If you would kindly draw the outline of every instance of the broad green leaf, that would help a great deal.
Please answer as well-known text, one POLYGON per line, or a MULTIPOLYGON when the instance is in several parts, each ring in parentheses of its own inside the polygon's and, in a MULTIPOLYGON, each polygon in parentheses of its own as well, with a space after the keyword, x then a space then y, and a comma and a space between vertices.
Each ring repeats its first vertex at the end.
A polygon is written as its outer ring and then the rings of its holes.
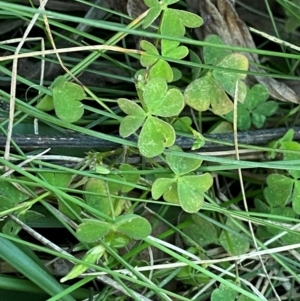
MULTIPOLYGON (((220 235, 219 240, 220 243, 227 252, 232 255, 238 255, 245 254, 249 249, 250 245, 246 235, 242 233, 236 234, 230 231, 227 231, 223 230, 220 235)), ((240 231, 240 230, 229 218, 226 223, 227 226, 235 231, 241 232, 240 231)))
POLYGON ((163 3, 167 5, 171 5, 180 1, 181 0, 163 0, 163 3))
POLYGON ((55 110, 57 117, 64 121, 68 123, 72 123, 78 121, 82 116, 84 112, 84 108, 80 101, 86 97, 85 92, 83 88, 77 84, 65 81, 64 82, 61 78, 55 82, 52 89, 53 99, 55 110))
POLYGON ((173 71, 171 67, 167 61, 161 60, 159 60, 150 68, 149 73, 149 79, 160 78, 164 79, 165 80, 168 82, 172 82, 173 80, 173 71))
POLYGON ((54 109, 53 97, 49 95, 45 95, 40 102, 37 103, 36 108, 45 112, 46 112, 50 111, 54 109))
POLYGON ((163 195, 164 200, 169 203, 180 205, 179 199, 178 196, 178 187, 177 182, 174 182, 169 188, 163 195))
POLYGON ((2 195, 0 195, 0 212, 4 211, 8 209, 13 208, 15 203, 10 199, 2 195))
POLYGON ((246 73, 239 73, 238 70, 244 71, 248 71, 248 61, 247 57, 241 54, 237 53, 232 53, 221 60, 216 66, 224 68, 224 70, 217 70, 213 70, 213 75, 216 80, 223 89, 232 96, 235 96, 236 82, 246 77, 246 73), (234 70, 225 70, 226 68, 234 70))
POLYGON ((141 240, 139 239, 144 239, 151 234, 152 229, 150 223, 144 218, 134 214, 126 214, 128 215, 123 215, 116 218, 116 223, 114 226, 118 232, 120 232, 134 239, 141 240))
POLYGON ((6 181, 0 179, 0 195, 7 198, 11 203, 16 204, 20 203, 28 199, 28 195, 23 192, 19 190, 12 184, 6 181))
MULTIPOLYGON (((279 216, 280 218, 285 217, 291 218, 295 218, 295 213, 293 209, 289 207, 280 208, 278 207, 276 208, 272 208, 270 214, 279 216)), ((283 243, 285 245, 291 244, 295 244, 300 242, 300 235, 296 233, 294 233, 288 232, 288 233, 281 237, 280 239, 283 243)), ((276 227, 268 226, 267 225, 267 229, 269 233, 273 236, 275 236, 284 231, 283 229, 280 229, 276 227)))
MULTIPOLYGON (((168 9, 164 11, 161 23, 161 34, 171 36, 179 37, 179 38, 184 36, 185 34, 185 28, 180 17, 180 14, 178 14, 177 10, 172 9, 168 9)), ((165 51, 167 51, 167 48, 165 48, 165 51)))
MULTIPOLYGON (((22 252, 21 246, 18 246, 9 240, 2 237, 0 237, 0 246, 1 244, 0 253, 0 258, 2 258, 4 262, 6 262, 16 269, 18 272, 30 280, 44 291, 51 296, 53 296, 61 293, 65 290, 60 283, 34 260, 30 257, 23 251, 22 252)), ((61 301, 74 301, 76 300, 69 294, 60 298, 61 301)))
POLYGON ((272 116, 277 110, 279 106, 275 101, 267 101, 267 102, 260 104, 254 111, 255 113, 263 115, 267 117, 272 116))
MULTIPOLYGON (((129 164, 121 164, 120 168, 120 171, 136 171, 136 174, 122 174, 122 179, 123 177, 125 181, 129 183, 134 184, 138 183, 140 176, 140 175, 137 168, 129 164)), ((121 189, 122 194, 123 193, 127 193, 134 189, 134 187, 130 186, 124 184, 121 189)))
POLYGON ((70 184, 72 180, 72 174, 70 173, 59 173, 53 172, 55 173, 43 173, 43 176, 46 181, 53 186, 64 187, 68 187, 70 184))
POLYGON ((146 53, 141 55, 140 61, 142 66, 145 67, 153 65, 158 59, 158 58, 153 57, 150 55, 149 54, 155 55, 159 55, 159 53, 155 46, 151 43, 147 41, 143 40, 140 43, 141 49, 143 49, 146 53))
POLYGON ((119 130, 119 133, 121 137, 125 138, 131 135, 137 131, 143 124, 145 119, 145 115, 139 115, 141 116, 135 115, 128 115, 122 119, 119 130))
POLYGON ((255 84, 248 92, 246 98, 244 102, 245 107, 249 110, 252 111, 260 104, 265 102, 269 97, 269 92, 267 88, 263 85, 259 84, 255 84))
POLYGON ((293 182, 294 182, 292 179, 280 174, 272 174, 267 177, 267 185, 268 185, 264 190, 264 195, 267 201, 272 208, 277 207, 284 207, 290 199, 292 195, 293 186, 293 182))
POLYGON ((109 198, 108 193, 108 187, 104 180, 92 178, 86 184, 84 189, 85 191, 93 193, 94 194, 84 194, 84 197, 87 204, 88 205, 96 209, 104 214, 109 215, 111 214, 111 209, 115 202, 115 198, 109 198), (112 206, 111 204, 112 201, 112 206))
MULTIPOLYGON (((197 159, 191 158, 181 157, 177 155, 172 155, 172 153, 168 153, 166 156, 166 160, 169 166, 176 175, 182 175, 187 174, 199 168, 202 163, 202 159, 197 159)), ((183 152, 181 148, 177 146, 172 147, 172 150, 177 151, 179 151, 183 152)))
MULTIPOLYGON (((193 63, 200 64, 198 65, 202 64, 202 62, 198 54, 190 49, 189 51, 190 61, 193 63)), ((199 67, 197 67, 191 66, 192 76, 192 81, 193 81, 199 78, 201 72, 201 68, 199 67)))
MULTIPOLYGON (((149 6, 150 7, 151 7, 148 12, 147 16, 144 18, 143 23, 143 27, 144 29, 149 27, 158 17, 160 14, 162 10, 162 8, 160 4, 158 2, 157 4, 149 6)), ((154 4, 153 0, 151 4, 154 4)), ((147 3, 146 5, 148 6, 147 3)))
POLYGON ((255 127, 259 129, 262 128, 266 120, 266 117, 264 115, 258 114, 255 112, 252 113, 252 119, 251 117, 252 123, 255 127))
POLYGON ((225 133, 229 133, 233 132, 233 128, 232 124, 226 121, 221 121, 217 123, 208 131, 211 134, 225 133))
MULTIPOLYGON (((243 104, 238 103, 237 106, 237 126, 239 130, 244 131, 248 130, 250 128, 251 124, 251 117, 249 112, 245 107, 243 104)), ((225 115, 225 118, 231 122, 233 123, 234 121, 234 113, 232 110, 231 112, 225 115)))
POLYGON ((159 199, 172 185, 176 180, 171 178, 159 178, 157 179, 156 179, 151 188, 152 198, 155 200, 159 199))
POLYGON ((149 112, 153 115, 164 117, 178 116, 182 110, 184 106, 184 101, 183 96, 179 90, 175 89, 171 89, 167 91, 168 87, 165 80, 161 78, 153 78, 147 83, 143 92, 143 96, 149 112))
POLYGON ((238 294, 238 292, 232 288, 229 287, 222 283, 219 288, 214 290, 212 293, 211 297, 211 301, 235 301, 235 299, 238 294))
POLYGON ((203 26, 203 19, 199 16, 196 14, 183 10, 171 9, 176 12, 179 18, 184 26, 190 28, 196 28, 201 26, 202 24, 203 26))
POLYGON ((173 125, 173 129, 174 128, 176 132, 188 133, 192 132, 190 130, 190 128, 192 124, 192 120, 191 118, 187 116, 183 116, 178 118, 173 125))
MULTIPOLYGON (((287 150, 291 150, 296 152, 294 153, 284 153, 284 160, 299 160, 300 158, 300 144, 297 142, 293 141, 287 142, 289 141, 282 143, 281 148, 282 149, 287 150)), ((295 179, 299 179, 300 177, 300 172, 299 170, 287 169, 288 173, 295 179)))
MULTIPOLYGON (((193 223, 190 224, 183 229, 183 231, 186 235, 200 246, 204 247, 212 243, 214 243, 218 241, 217 231, 212 223, 201 217, 196 215, 192 215, 192 217, 193 223)), ((187 244, 189 244, 189 240, 187 238, 186 240, 187 244)))
POLYGON ((128 115, 145 115, 145 113, 143 109, 136 103, 135 102, 128 99, 122 98, 121 98, 117 100, 119 106, 122 111, 128 115))
POLYGON ((178 178, 178 196, 180 204, 183 210, 189 213, 194 213, 199 211, 203 205, 204 201, 204 193, 213 185, 213 180, 211 174, 207 173, 201 175, 185 176, 178 178))
POLYGON ((145 4, 146 5, 150 8, 159 4, 159 1, 157 0, 143 0, 145 4))
POLYGON ((293 209, 296 214, 300 214, 300 183, 299 181, 295 181, 294 186, 293 196, 292 200, 293 204, 292 202, 293 209))
MULTIPOLYGON (((203 53, 204 61, 206 64, 210 64, 214 65, 218 63, 224 58, 228 55, 232 53, 232 51, 227 49, 225 48, 227 47, 222 48, 218 48, 213 46, 204 46, 203 49, 203 53)), ((205 42, 220 45, 225 45, 222 39, 217 35, 209 35, 205 38, 205 42)))
POLYGON ((219 115, 223 115, 228 113, 233 110, 233 104, 224 91, 209 73, 203 77, 190 83, 185 90, 184 94, 184 98, 187 104, 196 110, 201 112, 203 111, 207 111, 210 105, 212 105, 212 109, 215 114, 219 115))
POLYGON ((121 137, 127 137, 129 136, 138 130, 142 125, 146 117, 146 115, 144 111, 139 105, 134 102, 127 99, 121 98, 122 99, 118 99, 118 104, 122 111, 129 115, 122 119, 120 126, 119 131, 121 137))
POLYGON ((142 155, 146 157, 153 157, 159 155, 163 152, 165 148, 173 145, 175 141, 176 135, 175 137, 175 132, 173 128, 170 124, 159 119, 155 117, 149 116, 143 126, 139 136, 138 143, 138 147, 142 155))
POLYGON ((78 227, 76 231, 76 236, 80 242, 91 243, 95 242, 103 237, 109 233, 112 229, 112 225, 103 221, 97 220, 87 219, 89 220, 84 220, 78 227))
POLYGON ((185 46, 180 46, 176 48, 165 52, 164 50, 162 53, 162 55, 165 56, 175 59, 180 60, 187 56, 189 52, 189 49, 185 46))
MULTIPOLYGON (((102 257, 105 252, 105 248, 102 245, 98 245, 89 250, 83 257, 82 260, 84 261, 88 264, 94 264, 102 257)), ((68 274, 60 280, 60 282, 64 282, 68 280, 73 279, 79 276, 86 271, 89 267, 89 266, 84 264, 78 263, 80 264, 76 264, 68 274)))

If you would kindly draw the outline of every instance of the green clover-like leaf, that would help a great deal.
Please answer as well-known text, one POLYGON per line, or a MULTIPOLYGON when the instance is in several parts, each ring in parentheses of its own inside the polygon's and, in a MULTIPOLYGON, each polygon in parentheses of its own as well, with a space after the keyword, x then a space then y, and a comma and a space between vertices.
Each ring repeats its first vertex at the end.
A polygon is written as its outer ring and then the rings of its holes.
POLYGON ((177 181, 173 178, 160 178, 156 179, 151 188, 152 198, 155 200, 159 199, 173 184, 173 183, 177 181))
POLYGON ((268 185, 264 190, 264 194, 265 198, 269 204, 272 208, 277 207, 284 207, 288 202, 291 198, 293 189, 293 185, 294 181, 292 179, 280 174, 272 174, 267 177, 267 185, 268 185))
POLYGON ((103 221, 97 220, 87 219, 89 220, 84 220, 78 227, 76 231, 76 235, 78 239, 82 242, 88 243, 92 243, 95 242, 103 237, 107 234, 112 230, 112 225, 103 221))
POLYGON ((221 233, 219 240, 220 243, 227 252, 232 255, 236 255, 245 254, 249 249, 250 245, 246 235, 244 233, 240 233, 241 231, 239 227, 230 219, 228 219, 226 223, 226 226, 232 229, 234 232, 224 230, 221 233), (238 235, 234 233, 235 232, 238 232, 238 235))
POLYGON ((151 226, 149 222, 144 218, 140 216, 133 214, 125 214, 127 215, 123 215, 116 218, 116 224, 113 226, 117 229, 115 230, 130 237, 134 239, 145 239, 151 232, 151 226))
POLYGON ((140 133, 138 141, 138 147, 142 155, 146 157, 153 157, 158 155, 162 153, 166 147, 170 147, 174 144, 176 136, 175 137, 175 132, 172 126, 168 123, 153 116, 149 116, 145 122, 140 133))
POLYGON ((148 75, 149 79, 160 78, 161 78, 167 81, 168 82, 172 82, 174 77, 172 68, 167 61, 166 61, 159 59, 150 69, 148 75))
POLYGON ((265 102, 269 97, 269 92, 267 88, 263 85, 259 84, 255 84, 248 92, 246 98, 244 102, 245 107, 249 110, 252 111, 255 109, 261 104, 265 103, 265 102))
POLYGON ((159 53, 157 49, 153 44, 148 41, 144 40, 143 39, 140 43, 141 49, 143 49, 146 53, 141 55, 141 59, 140 60, 141 64, 143 67, 147 67, 153 65, 156 61, 157 63, 158 58, 152 57, 151 54, 154 55, 159 55, 159 53))
POLYGON ((54 82, 52 86, 53 102, 55 110, 57 117, 64 121, 68 123, 72 123, 78 121, 82 116, 84 112, 84 108, 80 101, 84 99, 86 95, 83 88, 79 85, 74 83, 68 82, 61 76, 54 82))
POLYGON ((183 96, 179 90, 175 89, 171 89, 167 91, 168 87, 165 81, 161 78, 152 78, 146 85, 143 92, 143 96, 149 112, 153 115, 165 117, 177 116, 182 110, 184 106, 184 101, 183 96))
MULTIPOLYGON (((172 153, 168 153, 166 156, 166 160, 169 166, 176 175, 182 175, 187 174, 199 168, 202 163, 202 160, 200 159, 181 157, 177 155, 173 155, 172 153)), ((171 148, 173 149, 172 150, 183 152, 182 151, 181 147, 175 146, 171 148)))
MULTIPOLYGON (((213 46, 204 46, 203 49, 203 55, 205 63, 214 65, 218 63, 228 55, 232 53, 232 51, 227 49, 225 48, 227 47, 222 48, 218 48, 213 46)), ((205 38, 205 42, 206 42, 219 45, 225 45, 222 39, 217 35, 209 35, 205 38)))
POLYGON ((178 198, 181 206, 183 210, 189 213, 194 213, 199 211, 203 205, 204 201, 204 193, 212 186, 213 182, 212 177, 210 173, 206 173, 201 175, 183 176, 178 179, 178 198))
MULTIPOLYGON (((213 70, 213 75, 216 80, 219 84, 226 92, 232 96, 236 95, 235 94, 236 86, 236 82, 238 82, 246 77, 246 73, 240 73, 236 70, 247 71, 248 69, 248 61, 247 57, 241 54, 237 53, 233 53, 228 55, 219 62, 216 66, 224 68, 224 70, 213 70), (234 71, 229 70, 225 70, 226 68, 230 69, 234 69, 234 71)), ((244 95, 245 86, 239 86, 239 91, 240 89, 244 95)), ((244 101, 241 98, 240 101, 244 101)))
POLYGON ((150 2, 147 4, 146 5, 150 7, 149 11, 148 12, 146 17, 144 18, 143 23, 143 28, 145 29, 149 27, 158 17, 160 14, 162 10, 162 8, 159 2, 157 1, 155 2, 158 2, 154 4, 154 1, 151 1, 151 2, 151 6, 149 5, 148 4, 150 4, 150 2))
POLYGON ((187 104, 196 110, 201 112, 207 110, 211 105, 214 113, 218 115, 223 115, 228 113, 233 110, 233 104, 232 102, 224 91, 211 75, 212 74, 208 74, 196 80, 189 84, 185 90, 184 95, 185 100, 187 104))
POLYGON ((224 284, 220 284, 220 287, 216 289, 212 292, 211 299, 211 301, 225 301, 223 300, 230 301, 234 301, 236 297, 238 294, 238 292, 232 288, 229 287, 224 284))
POLYGON ((141 127, 144 122, 146 115, 144 111, 139 105, 132 101, 127 99, 121 98, 122 99, 118 99, 118 104, 122 111, 128 115, 123 118, 121 122, 119 130, 120 136, 125 138, 129 136, 135 132, 141 127))

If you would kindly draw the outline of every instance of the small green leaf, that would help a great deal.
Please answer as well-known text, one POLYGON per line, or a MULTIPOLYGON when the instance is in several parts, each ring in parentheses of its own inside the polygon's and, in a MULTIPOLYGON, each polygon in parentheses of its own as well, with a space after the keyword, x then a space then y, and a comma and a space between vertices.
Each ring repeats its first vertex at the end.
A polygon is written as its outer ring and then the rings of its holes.
MULTIPOLYGON (((202 62, 198 54, 190 49, 189 51, 190 59, 191 62, 197 64, 202 64, 202 62)), ((199 78, 201 72, 201 68, 199 67, 197 67, 191 66, 192 76, 192 80, 195 80, 199 78)))
POLYGON ((159 55, 159 53, 155 46, 151 43, 147 41, 143 40, 140 43, 141 49, 142 49, 147 52, 146 53, 141 55, 140 61, 142 66, 145 67, 152 66, 156 61, 157 63, 158 58, 153 57, 150 55, 149 54, 155 55, 159 55))
POLYGON ((111 214, 111 209, 115 203, 115 199, 108 196, 108 184, 107 186, 104 180, 92 178, 85 184, 85 191, 92 193, 93 194, 84 194, 84 197, 86 201, 87 205, 88 205, 96 209, 100 212, 104 214, 109 215, 111 214), (112 201, 112 206, 111 204, 112 201))
POLYGON ((50 111, 54 109, 53 97, 49 95, 45 95, 40 102, 37 103, 36 108, 42 111, 46 112, 50 111))
POLYGON ((181 10, 171 9, 176 12, 179 17, 179 18, 184 26, 190 28, 196 28, 201 26, 202 24, 203 26, 203 19, 199 16, 198 15, 184 10, 181 10))
POLYGON ((236 86, 236 82, 240 80, 245 78, 247 74, 245 73, 237 73, 238 70, 244 71, 248 71, 248 61, 247 57, 241 54, 237 53, 232 53, 220 61, 216 66, 226 69, 234 69, 233 71, 225 70, 213 70, 213 75, 216 80, 223 89, 232 96, 236 95, 235 94, 236 86))
POLYGON ((120 136, 125 138, 129 136, 135 132, 141 127, 144 122, 146 115, 144 111, 139 105, 134 102, 124 98, 120 98, 122 99, 118 99, 118 104, 122 111, 129 115, 122 119, 119 130, 120 136))
POLYGON ((157 179, 156 179, 151 188, 152 198, 155 200, 159 199, 172 185, 176 180, 171 178, 159 178, 157 179))
MULTIPOLYGON (((251 124, 251 117, 249 112, 245 107, 243 104, 239 103, 237 105, 237 126, 239 130, 244 131, 248 130, 250 128, 251 124)), ((231 112, 225 115, 225 118, 231 122, 233 123, 234 121, 234 113, 232 110, 231 112)))
POLYGON ((146 157, 153 157, 159 155, 163 152, 165 148, 173 145, 175 141, 176 135, 175 137, 175 132, 173 128, 170 124, 159 119, 155 117, 149 116, 143 126, 139 136, 138 143, 138 147, 142 155, 146 157))
POLYGON ((116 218, 116 222, 115 226, 118 232, 120 232, 132 238, 137 240, 144 239, 151 234, 152 229, 150 224, 145 218, 132 214, 126 214, 128 215, 123 215, 116 218))
POLYGON ((14 202, 8 198, 4 196, 0 195, 0 212, 4 211, 8 209, 10 209, 14 207, 14 202))
POLYGON ((161 78, 167 81, 168 82, 172 82, 173 80, 173 71, 171 67, 167 61, 162 60, 158 60, 150 69, 149 74, 149 79, 160 78, 161 78))
POLYGON ((6 181, 0 179, 0 195, 7 198, 11 202, 14 204, 17 204, 22 202, 28 199, 28 195, 23 192, 19 190, 12 184, 6 181))
POLYGON ((267 177, 267 185, 268 185, 264 190, 264 195, 267 201, 272 208, 277 207, 284 207, 290 199, 292 194, 293 186, 293 180, 283 175, 279 174, 272 174, 267 177))
POLYGON ((279 106, 275 101, 269 101, 264 103, 263 103, 258 106, 254 111, 255 113, 263 115, 267 117, 272 116, 277 110, 279 106))
MULTIPOLYGON (((228 231, 223 230, 219 238, 219 242, 228 253, 232 255, 238 255, 245 254, 249 249, 250 245, 246 235, 242 233, 235 234, 234 232, 228 231)), ((226 225, 234 231, 236 231, 240 232, 240 230, 229 218, 226 223, 226 225)))
MULTIPOLYGON (((292 141, 286 141, 281 144, 281 149, 295 151, 295 153, 284 153, 284 160, 299 160, 300 158, 300 145, 298 142, 292 141)), ((299 179, 300 177, 300 172, 299 170, 287 169, 288 173, 295 179, 299 179)))
POLYGON ((190 128, 192 124, 192 120, 191 118, 187 116, 183 116, 178 118, 173 125, 173 129, 174 128, 176 132, 188 133, 192 132, 190 130, 190 128))
POLYGON ((63 77, 60 77, 54 82, 52 90, 53 98, 56 116, 65 122, 72 123, 78 121, 82 116, 84 112, 84 108, 80 101, 84 99, 86 95, 83 88, 77 84, 66 81, 63 77))
POLYGON ((180 1, 181 0, 163 0, 163 3, 166 5, 171 5, 176 3, 180 1))
POLYGON ((238 293, 237 291, 230 287, 229 287, 222 283, 219 288, 214 290, 212 293, 211 297, 211 301, 234 301, 238 293))
MULTIPOLYGON (((187 158, 182 156, 174 155, 172 153, 168 153, 166 156, 166 160, 169 166, 176 175, 182 175, 187 174, 199 168, 202 163, 202 159, 187 158)), ((173 149, 171 150, 183 152, 181 148, 177 146, 175 146, 171 148, 173 149)))
MULTIPOLYGON (((192 217, 193 222, 183 229, 183 231, 186 235, 200 246, 204 247, 210 244, 217 242, 218 240, 217 232, 213 224, 205 219, 199 216, 194 214, 192 217)), ((188 244, 189 244, 189 240, 187 239, 186 239, 188 244)))
POLYGON ((174 49, 171 49, 167 51, 166 52, 163 47, 163 50, 162 55, 164 56, 171 57, 169 58, 180 60, 184 58, 188 55, 189 51, 189 49, 185 46, 180 46, 174 49))
MULTIPOLYGON (((89 264, 94 264, 102 257, 105 252, 105 248, 101 245, 99 245, 94 247, 87 252, 82 259, 84 261, 89 264)), ((88 265, 82 264, 80 263, 75 265, 71 271, 64 277, 59 281, 63 283, 68 280, 73 279, 85 272, 89 267, 88 265)))
POLYGON ((168 190, 167 189, 163 195, 164 200, 169 203, 173 204, 180 205, 179 199, 178 196, 178 187, 177 182, 174 182, 168 190))
POLYGON ((171 89, 167 91, 168 87, 164 79, 160 78, 153 78, 147 83, 143 92, 143 96, 149 112, 153 115, 164 117, 178 116, 182 110, 184 106, 184 101, 183 96, 179 90, 175 89, 171 89))
MULTIPOLYGON (((227 47, 221 48, 217 48, 213 46, 204 46, 203 49, 203 53, 204 61, 206 64, 210 64, 214 65, 218 63, 228 55, 232 53, 232 51, 227 49, 225 48, 227 47)), ((225 45, 222 39, 217 35, 209 35, 205 38, 205 42, 220 45, 225 45)))
POLYGON ((150 8, 159 4, 159 1, 157 0, 144 0, 145 5, 146 5, 150 8))
POLYGON ((160 4, 158 3, 152 6, 153 5, 151 5, 147 15, 144 19, 143 22, 143 28, 145 29, 149 27, 158 17, 160 14, 162 10, 162 8, 160 4))
POLYGON ((203 205, 204 201, 204 193, 213 185, 213 180, 211 174, 207 173, 201 175, 185 176, 178 178, 178 196, 180 204, 183 210, 189 213, 194 213, 199 211, 203 205))
POLYGON ((76 233, 76 235, 79 241, 87 243, 91 243, 95 242, 100 239, 106 235, 112 230, 112 226, 108 223, 99 220, 95 220, 89 219, 88 220, 84 220, 78 227, 76 233))
POLYGON ((251 119, 254 126, 259 129, 262 128, 266 120, 266 117, 264 115, 258 114, 255 112, 252 113, 252 117, 251 119))
MULTIPOLYGON (((123 177, 126 182, 133 184, 138 182, 140 177, 139 173, 137 168, 129 164, 121 164, 120 168, 120 171, 136 171, 136 174, 122 174, 122 179, 123 177)), ((134 187, 130 186, 124 184, 121 189, 122 194, 123 193, 127 193, 134 189, 134 187)))
POLYGON ((64 187, 68 187, 70 184, 72 180, 72 174, 70 173, 59 173, 53 172, 55 173, 44 173, 43 176, 46 181, 53 186, 64 187))
POLYGON ((209 106, 212 105, 212 109, 215 114, 219 115, 223 115, 228 113, 233 110, 233 104, 224 91, 209 73, 203 77, 194 81, 187 86, 184 93, 184 97, 187 104, 196 110, 201 112, 208 110, 209 106))
POLYGON ((294 186, 294 188, 292 202, 293 209, 296 214, 300 214, 300 183, 299 181, 295 181, 294 186))
MULTIPOLYGON (((269 97, 269 92, 267 88, 263 85, 259 84, 256 84, 248 91, 244 104, 247 109, 251 111, 255 109, 260 103, 264 103, 269 97)), ((259 114, 263 114, 263 115, 265 114, 261 113, 259 114)))

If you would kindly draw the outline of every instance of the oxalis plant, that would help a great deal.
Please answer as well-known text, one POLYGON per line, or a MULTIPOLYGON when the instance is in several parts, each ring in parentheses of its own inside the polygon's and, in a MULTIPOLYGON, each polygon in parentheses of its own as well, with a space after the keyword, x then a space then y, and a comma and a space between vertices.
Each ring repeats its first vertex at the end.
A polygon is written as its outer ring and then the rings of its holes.
MULTIPOLYGON (((236 97, 238 102, 238 127, 244 131, 252 125, 258 128, 262 127, 267 117, 275 113, 277 106, 274 102, 268 101, 268 93, 263 86, 257 85, 249 89, 244 81, 248 67, 248 60, 245 55, 220 48, 209 46, 203 46, 203 62, 213 68, 200 70, 183 91, 171 84, 182 77, 181 72, 169 64, 168 59, 181 61, 190 55, 191 61, 200 61, 199 57, 177 41, 164 38, 155 42, 143 40, 139 44, 143 52, 140 58, 142 69, 135 74, 136 99, 118 98, 117 104, 125 115, 120 123, 119 133, 122 138, 136 136, 139 154, 146 159, 159 156, 170 169, 170 174, 156 177, 151 188, 152 199, 156 200, 163 198, 166 202, 178 205, 188 213, 197 213, 203 205, 205 193, 211 188, 213 181, 211 174, 198 172, 203 160, 181 157, 184 151, 176 145, 176 137, 181 133, 192 134, 195 139, 194 149, 200 148, 206 141, 192 126, 191 119, 179 116, 186 106, 200 113, 210 111, 222 119, 233 122, 233 98, 236 97)), ((102 214, 104 219, 80 219, 80 207, 68 202, 57 199, 61 211, 72 219, 79 219, 80 223, 75 233, 80 243, 79 248, 89 250, 83 259, 90 264, 96 263, 101 258, 105 258, 107 253, 107 245, 115 249, 125 247, 130 241, 146 238, 151 232, 151 226, 146 219, 133 213, 132 204, 124 198, 140 180, 140 176, 120 176, 113 172, 113 168, 106 168, 97 164, 96 171, 106 176, 102 179, 87 179, 84 183, 84 192, 81 201, 102 214), (125 181, 131 185, 124 185, 125 181)), ((158 33, 164 36, 178 39, 185 36, 186 28, 196 28, 203 24, 201 17, 189 12, 168 7, 180 0, 145 0, 145 4, 149 7, 149 11, 143 22, 143 27, 147 28, 158 23, 158 33)), ((54 110, 57 117, 70 124, 77 121, 85 114, 81 101, 85 96, 84 90, 77 84, 68 82, 62 77, 58 77, 49 88, 52 95, 48 95, 38 104, 38 108, 45 111, 54 110)), ((56 175, 48 173, 46 180, 52 185, 69 187, 72 179, 67 175, 56 175), (55 182, 59 179, 59 184, 55 182)), ((77 264, 74 268, 62 281, 76 277, 88 269, 87 265, 77 264)), ((210 35, 204 40, 209 43, 223 45, 223 41, 217 35, 210 35)), ((226 234, 220 233, 219 242, 225 249, 229 249, 226 234)), ((128 164, 123 164, 117 170, 122 171, 137 171, 134 167, 128 164)), ((290 175, 294 178, 287 179, 295 186, 299 175, 290 175)), ((15 204, 11 204, 7 210, 11 210, 15 204)), ((243 245, 243 250, 249 247, 243 245)))

